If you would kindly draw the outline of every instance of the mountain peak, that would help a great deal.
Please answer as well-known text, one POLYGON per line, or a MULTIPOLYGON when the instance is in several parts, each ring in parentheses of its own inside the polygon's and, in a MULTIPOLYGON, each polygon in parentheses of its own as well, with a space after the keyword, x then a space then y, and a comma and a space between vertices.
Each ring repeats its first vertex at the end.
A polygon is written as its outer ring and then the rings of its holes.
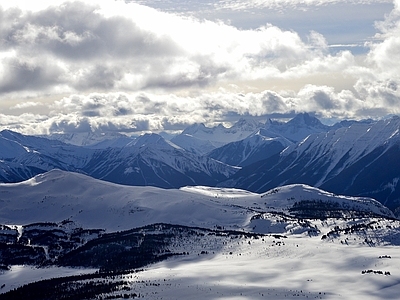
POLYGON ((157 144, 162 140, 164 140, 163 137, 155 133, 145 133, 136 138, 136 139, 131 143, 127 145, 131 145, 133 144, 136 146, 140 147, 151 144, 157 144))
POLYGON ((199 131, 205 131, 207 127, 203 124, 205 123, 194 123, 185 129, 182 133, 183 134, 193 135, 199 131))
POLYGON ((15 132, 11 130, 5 129, 0 132, 0 136, 1 136, 8 139, 14 140, 17 138, 15 137, 19 137, 22 135, 19 133, 15 132))
POLYGON ((294 126, 304 125, 312 127, 316 127, 316 128, 324 126, 316 117, 312 116, 311 116, 307 113, 299 113, 291 120, 287 123, 289 124, 296 125, 294 126))
POLYGON ((262 125, 262 124, 254 120, 244 119, 246 118, 241 118, 231 127, 233 128, 248 131, 254 131, 263 126, 262 125))

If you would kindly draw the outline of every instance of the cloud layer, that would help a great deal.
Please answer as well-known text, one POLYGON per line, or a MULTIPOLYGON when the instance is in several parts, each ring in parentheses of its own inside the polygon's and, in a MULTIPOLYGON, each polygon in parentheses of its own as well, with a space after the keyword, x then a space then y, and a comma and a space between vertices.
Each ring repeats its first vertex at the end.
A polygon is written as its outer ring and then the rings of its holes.
POLYGON ((273 8, 300 7, 320 6, 325 5, 330 5, 339 3, 356 4, 368 4, 380 2, 381 3, 387 3, 391 1, 389 0, 340 0, 247 0, 249 1, 241 0, 224 0, 222 1, 217 1, 216 7, 225 8, 229 8, 235 10, 240 10, 252 8, 266 8, 264 7, 273 8))
MULTIPOLYGON (((376 41, 367 45, 370 49, 366 57, 357 57, 349 51, 331 52, 324 36, 313 30, 303 40, 297 32, 284 30, 268 23, 256 29, 243 30, 222 22, 210 21, 160 11, 139 4, 105 0, 101 1, 50 1, 33 6, 23 0, 0 6, 0 106, 3 112, 0 116, 0 126, 28 133, 42 133, 81 130, 106 130, 126 132, 144 131, 179 130, 194 122, 230 122, 239 115, 260 117, 278 113, 282 114, 305 111, 316 112, 322 117, 349 118, 379 117, 399 113, 400 54, 400 9, 398 0, 390 15, 377 25, 376 41)), ((224 1, 219 4, 238 3, 240 1, 224 1)), ((245 3, 261 5, 263 0, 245 3)), ((309 5, 317 5, 323 1, 310 1, 309 5)))

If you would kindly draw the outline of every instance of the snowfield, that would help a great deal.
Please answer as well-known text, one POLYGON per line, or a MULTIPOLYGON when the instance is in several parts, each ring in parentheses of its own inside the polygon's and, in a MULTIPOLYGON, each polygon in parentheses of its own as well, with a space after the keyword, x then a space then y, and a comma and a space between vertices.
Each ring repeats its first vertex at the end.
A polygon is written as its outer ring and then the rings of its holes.
MULTIPOLYGON (((398 247, 388 246, 345 245, 337 241, 325 242, 319 236, 311 237, 300 235, 295 235, 282 239, 277 239, 271 236, 260 239, 245 239, 228 245, 218 253, 199 254, 195 253, 189 256, 175 258, 148 266, 143 271, 117 276, 116 280, 123 280, 130 293, 135 293, 145 299, 397 299, 400 286, 400 259, 398 247), (368 273, 362 274, 364 270, 382 271, 383 274, 368 273), (384 275, 387 271, 391 275, 384 275)), ((0 283, 6 285, 0 292, 4 292, 28 282, 52 277, 65 276, 88 271, 86 270, 63 268, 38 269, 29 267, 14 267, 0 276, 0 283)))
POLYGON ((398 271, 400 267, 399 249, 395 247, 380 247, 348 246, 336 243, 326 243, 317 238, 290 237, 278 244, 270 239, 263 240, 252 240, 251 245, 244 243, 235 247, 231 246, 220 253, 190 260, 176 259, 150 266, 146 271, 134 274, 130 282, 132 289, 147 299, 329 299, 398 299, 400 284, 400 275, 398 271), (362 270, 371 270, 390 272, 391 276, 371 273, 362 274, 362 270), (391 258, 378 258, 384 255, 391 256, 391 258))

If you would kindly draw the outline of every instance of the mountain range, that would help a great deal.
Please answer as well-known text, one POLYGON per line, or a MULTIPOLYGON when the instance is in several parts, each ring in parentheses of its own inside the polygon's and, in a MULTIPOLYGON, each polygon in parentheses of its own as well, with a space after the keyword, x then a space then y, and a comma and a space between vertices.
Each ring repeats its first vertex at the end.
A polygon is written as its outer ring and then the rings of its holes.
POLYGON ((400 259, 397 254, 400 242, 397 195, 400 117, 379 121, 349 121, 327 126, 308 114, 301 114, 285 123, 268 120, 265 124, 241 121, 231 130, 221 125, 210 129, 202 125, 185 132, 187 142, 179 145, 153 132, 136 137, 118 136, 85 145, 68 143, 49 137, 28 136, 5 130, 0 133, 0 217, 0 299, 188 299, 297 299, 302 298, 325 299, 394 299, 398 297, 400 259), (211 136, 216 135, 207 143, 214 145, 206 151, 207 140, 195 137, 211 136), (196 143, 202 150, 191 149, 196 143))
POLYGON ((311 135, 300 142, 292 145, 277 154, 250 166, 243 168, 230 178, 228 182, 221 183, 221 186, 232 186, 258 192, 262 192, 277 186, 295 183, 302 183, 322 188, 331 192, 356 196, 364 196, 373 197, 392 209, 396 209, 400 204, 400 190, 398 185, 400 165, 400 118, 395 117, 373 123, 354 123, 350 126, 311 135))
POLYGON ((98 145, 88 147, 66 144, 59 141, 41 137, 27 136, 12 131, 1 131, 0 136, 0 142, 2 149, 0 153, 0 181, 5 182, 17 182, 28 179, 35 175, 57 168, 62 170, 80 172, 97 178, 119 183, 133 185, 149 185, 172 188, 187 185, 214 185, 222 180, 226 179, 236 172, 237 168, 225 164, 205 156, 199 156, 184 150, 156 134, 146 134, 129 141, 125 138, 115 140, 113 144, 108 141, 100 143, 103 148, 98 145))
POLYGON ((52 136, 44 137, 28 136, 6 130, 0 132, 0 182, 19 182, 53 169, 77 172, 111 182, 128 185, 174 188, 200 185, 238 188, 260 193, 279 186, 290 184, 304 184, 322 188, 331 192, 353 196, 363 196, 375 198, 394 211, 400 206, 399 169, 399 140, 400 118, 396 117, 379 121, 366 120, 362 121, 343 121, 330 126, 322 124, 318 119, 303 112, 287 122, 268 120, 264 123, 241 119, 229 129, 223 126, 207 127, 203 124, 196 124, 189 127, 180 134, 168 141, 158 134, 150 133, 135 137, 116 135, 104 135, 101 141, 97 136, 97 143, 88 143, 86 139, 75 136, 73 145, 70 139, 63 139, 66 143, 52 136))

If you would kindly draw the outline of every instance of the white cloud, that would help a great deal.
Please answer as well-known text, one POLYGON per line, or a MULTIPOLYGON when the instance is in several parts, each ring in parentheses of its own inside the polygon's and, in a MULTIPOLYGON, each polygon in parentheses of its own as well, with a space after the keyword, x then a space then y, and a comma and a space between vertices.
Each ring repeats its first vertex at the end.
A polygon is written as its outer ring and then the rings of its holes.
MULTIPOLYGON (((370 50, 365 58, 356 56, 349 51, 331 52, 326 37, 314 30, 303 40, 297 32, 268 24, 255 29, 240 29, 222 22, 205 20, 164 12, 140 5, 121 1, 86 1, 82 2, 52 1, 32 7, 31 2, 18 1, 0 6, 0 103, 16 102, 6 108, 14 113, 32 108, 38 111, 41 97, 59 98, 48 102, 50 114, 24 114, 20 116, 0 115, 0 127, 14 129, 26 133, 40 133, 52 131, 107 130, 128 132, 154 130, 179 130, 194 122, 212 123, 219 121, 230 122, 240 115, 260 117, 275 113, 284 114, 295 112, 312 111, 323 117, 348 118, 381 117, 387 114, 399 113, 400 56, 400 4, 398 0, 393 11, 383 22, 377 23, 378 33, 374 42, 367 45, 370 50), (25 96, 27 103, 20 102, 25 96)), ((281 5, 289 2, 293 4, 320 5, 337 1, 277 1, 270 2, 281 5)), ((266 1, 225 1, 225 5, 265 5, 266 1)), ((338 1, 353 3, 377 2, 371 1, 338 1)))
POLYGON ((225 0, 217 2, 216 6, 220 8, 228 8, 234 10, 243 10, 251 8, 278 8, 297 7, 301 7, 318 6, 334 4, 339 3, 360 4, 383 3, 390 3, 390 0, 246 0, 225 0))
MULTIPOLYGON (((296 32, 282 30, 275 26, 267 25, 255 30, 243 30, 218 22, 206 21, 164 13, 137 4, 113 3, 114 10, 108 10, 111 2, 104 1, 97 5, 80 2, 68 2, 32 12, 27 12, 10 9, 1 11, 9 26, 4 26, 1 31, 2 40, 6 41, 1 53, 14 53, 2 59, 3 71, 6 75, 0 86, 0 93, 4 94, 16 92, 41 90, 47 92, 56 90, 62 92, 99 90, 104 91, 136 91, 141 89, 158 88, 166 89, 175 88, 201 87, 213 84, 221 80, 253 80, 285 77, 289 68, 300 68, 316 58, 322 59, 327 47, 324 37, 315 32, 311 32, 309 43, 302 41, 296 32)), ((307 67, 307 73, 320 71, 307 67)))
POLYGON ((41 103, 30 101, 28 101, 26 102, 19 103, 14 106, 10 107, 11 110, 18 109, 23 109, 35 107, 43 105, 41 103))

